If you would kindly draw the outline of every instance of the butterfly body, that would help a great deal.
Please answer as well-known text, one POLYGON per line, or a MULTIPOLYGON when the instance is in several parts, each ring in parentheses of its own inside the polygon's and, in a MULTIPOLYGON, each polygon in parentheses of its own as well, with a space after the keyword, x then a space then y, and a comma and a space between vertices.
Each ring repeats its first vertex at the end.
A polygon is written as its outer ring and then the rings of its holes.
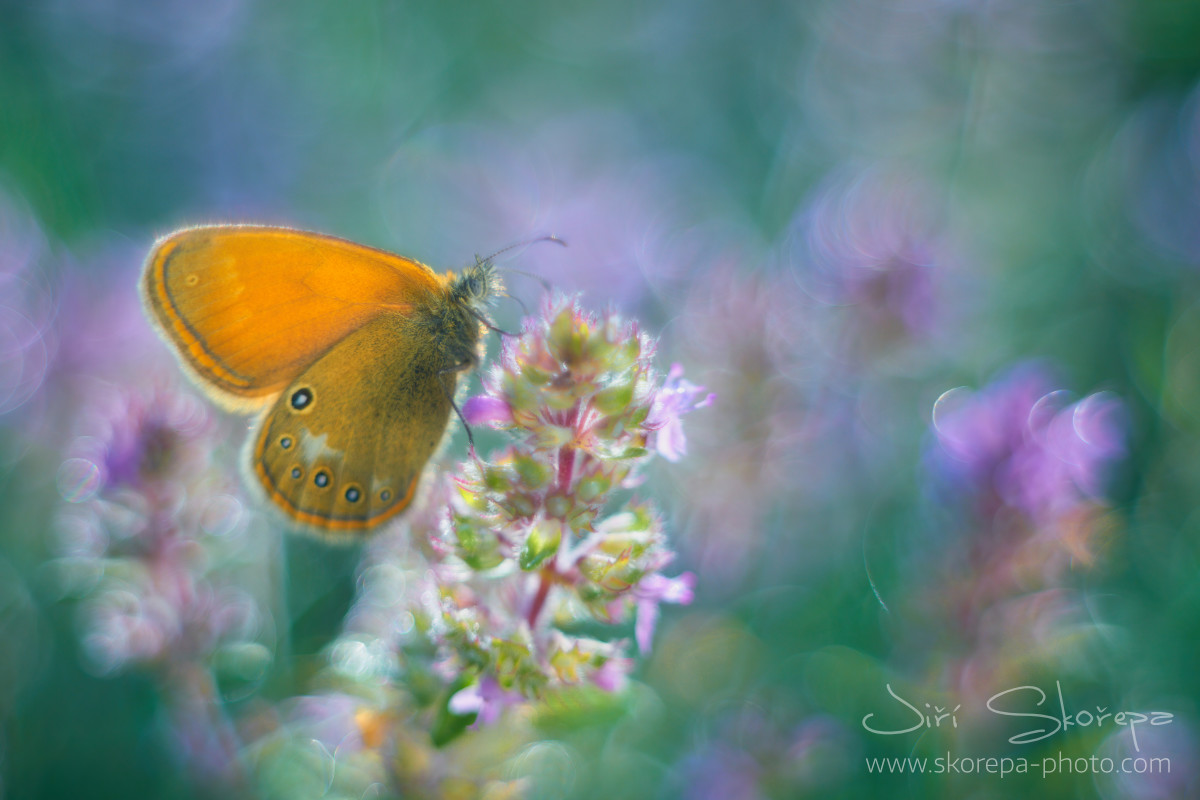
POLYGON ((147 261, 140 289, 149 314, 199 386, 224 407, 262 415, 246 447, 249 481, 297 527, 337 534, 362 533, 396 515, 412 502, 422 471, 445 437, 459 376, 479 363, 486 305, 500 289, 489 262, 479 262, 457 274, 438 274, 419 262, 331 237, 285 229, 250 226, 219 226, 183 230, 159 240, 147 261))

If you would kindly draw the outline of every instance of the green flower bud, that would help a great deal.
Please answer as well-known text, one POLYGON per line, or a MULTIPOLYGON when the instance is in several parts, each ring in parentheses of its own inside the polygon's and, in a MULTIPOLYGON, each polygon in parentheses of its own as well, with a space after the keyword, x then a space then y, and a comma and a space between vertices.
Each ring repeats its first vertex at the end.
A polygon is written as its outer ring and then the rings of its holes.
POLYGON ((521 569, 527 571, 534 570, 557 552, 562 536, 562 531, 559 524, 548 521, 542 521, 537 523, 530 529, 519 555, 518 562, 521 569))

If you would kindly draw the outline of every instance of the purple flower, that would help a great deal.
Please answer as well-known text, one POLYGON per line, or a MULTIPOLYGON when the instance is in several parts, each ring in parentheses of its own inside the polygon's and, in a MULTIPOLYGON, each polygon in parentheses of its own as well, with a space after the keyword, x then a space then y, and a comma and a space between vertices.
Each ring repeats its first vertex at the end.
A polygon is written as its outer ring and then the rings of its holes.
POLYGON ((462 409, 464 417, 469 425, 498 424, 502 425, 511 423, 513 419, 511 407, 501 398, 485 395, 470 397, 463 405, 462 409))
POLYGON ((611 657, 592 676, 593 682, 604 691, 615 693, 623 691, 628 684, 628 676, 633 666, 632 659, 617 657, 611 657))
POLYGON ((193 396, 162 388, 143 391, 121 389, 93 382, 89 406, 81 414, 80 435, 69 448, 68 457, 59 474, 60 489, 65 499, 75 502, 87 499, 97 491, 125 486, 145 488, 176 476, 187 476, 204 468, 211 449, 212 420, 201 403, 193 396))
POLYGON ((686 440, 681 419, 683 415, 693 410, 711 405, 715 400, 715 393, 705 393, 703 388, 683 379, 683 367, 676 362, 671 368, 664 382, 655 395, 646 427, 653 432, 652 445, 656 451, 669 461, 676 462, 686 454, 686 440))
POLYGON ((937 297, 945 255, 940 226, 933 209, 938 205, 928 185, 901 170, 874 168, 848 174, 839 174, 827 181, 799 224, 800 251, 795 256, 798 266, 809 273, 805 279, 810 291, 830 305, 850 305, 858 311, 860 323, 875 341, 894 340, 896 331, 910 335, 924 335, 937 326, 941 309, 937 297))
POLYGON ((939 448, 933 459, 937 472, 950 483, 958 485, 975 498, 977 510, 986 516, 1005 506, 1016 508, 1035 521, 1055 520, 1090 501, 1101 499, 1110 467, 1124 451, 1124 406, 1114 395, 1099 392, 1072 404, 1066 392, 1051 390, 1052 383, 1046 369, 1035 365, 1020 367, 974 395, 963 388, 944 393, 934 406, 933 424, 939 448))
POLYGON ((66 588, 81 595, 82 646, 96 672, 109 673, 135 666, 149 667, 169 683, 175 670, 237 667, 245 677, 271 658, 268 650, 255 642, 264 622, 257 599, 228 570, 236 568, 224 554, 241 546, 238 531, 245 519, 233 476, 212 471, 215 424, 196 397, 162 386, 126 389, 87 378, 87 401, 76 412, 76 436, 58 473, 59 490, 65 502, 58 515, 59 574, 66 588))
POLYGON ((668 578, 657 573, 646 576, 637 586, 634 591, 637 605, 637 614, 635 626, 635 637, 641 653, 649 653, 659 613, 659 603, 670 603, 687 605, 692 602, 696 579, 694 573, 686 572, 675 578, 668 578))
POLYGON ((471 399, 464 413, 470 422, 500 421, 511 442, 485 461, 474 457, 429 490, 433 512, 406 518, 428 561, 412 612, 413 626, 427 635, 436 649, 430 669, 449 684, 465 675, 473 685, 456 693, 451 709, 477 712, 480 725, 494 721, 506 705, 539 700, 558 688, 590 684, 612 692, 624 686, 631 663, 625 654, 629 641, 607 641, 565 630, 582 620, 615 625, 635 608, 637 640, 648 651, 661 602, 690 603, 695 576, 664 577, 658 572, 674 557, 667 545, 662 516, 651 503, 621 496, 642 479, 640 469, 657 450, 676 458, 684 451, 681 415, 712 400, 684 378, 678 365, 664 378, 654 367, 654 344, 633 322, 612 311, 599 316, 588 312, 573 298, 552 295, 542 305, 541 314, 525 321, 522 335, 505 341, 502 354, 484 379, 485 396, 471 399))
POLYGON ((463 715, 474 713, 478 715, 473 725, 489 725, 495 722, 507 707, 525 703, 525 698, 521 693, 503 689, 493 677, 485 674, 478 682, 461 690, 450 698, 448 706, 453 713, 463 715))

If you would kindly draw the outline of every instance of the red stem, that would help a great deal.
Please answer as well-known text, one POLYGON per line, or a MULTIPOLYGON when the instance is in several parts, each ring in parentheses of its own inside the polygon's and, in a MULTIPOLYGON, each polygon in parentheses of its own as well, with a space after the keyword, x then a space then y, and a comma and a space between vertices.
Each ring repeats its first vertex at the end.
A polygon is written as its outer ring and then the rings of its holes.
POLYGON ((573 477, 573 470, 575 458, 575 453, 574 448, 568 445, 561 448, 558 455, 558 484, 559 490, 565 494, 570 492, 571 484, 573 477))
MULTIPOLYGON (((573 444, 568 443, 560 448, 558 454, 558 490, 565 494, 570 492, 573 479, 576 454, 573 444)), ((533 628, 545 604, 555 577, 551 567, 542 568, 538 589, 532 601, 527 617, 528 624, 533 628)), ((580 415, 580 407, 577 403, 566 415, 565 424, 573 428, 577 425, 580 415)), ((575 432, 572 437, 572 442, 578 433, 575 432)))
POLYGON ((531 604, 527 617, 527 621, 531 629, 535 626, 537 620, 548 597, 552 582, 550 573, 544 569, 541 573, 539 586, 531 604))
MULTIPOLYGON (((575 461, 575 449, 571 443, 560 448, 558 455, 558 489, 565 494, 570 493, 575 461)), ((567 414, 566 425, 573 427, 577 424, 579 417, 579 407, 577 403, 567 414)), ((577 432, 572 435, 572 441, 577 436, 577 432)))

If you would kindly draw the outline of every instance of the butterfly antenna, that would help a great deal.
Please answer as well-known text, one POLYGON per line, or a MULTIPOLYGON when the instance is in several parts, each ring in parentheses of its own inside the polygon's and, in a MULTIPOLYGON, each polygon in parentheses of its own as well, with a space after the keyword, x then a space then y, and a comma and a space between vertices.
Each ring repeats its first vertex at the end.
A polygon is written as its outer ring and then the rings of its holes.
POLYGON ((530 316, 530 313, 526 305, 519 296, 511 295, 506 293, 504 297, 514 300, 522 309, 523 312, 526 317, 530 316))
POLYGON ((483 262, 490 262, 496 257, 519 247, 523 247, 542 242, 554 242, 563 246, 567 246, 566 242, 560 238, 554 235, 544 235, 546 236, 537 237, 512 244, 505 247, 482 259, 483 262))
POLYGON ((508 267, 504 267, 502 271, 521 275, 536 280, 543 288, 547 292, 551 291, 552 285, 549 280, 542 276, 522 270, 508 267))

